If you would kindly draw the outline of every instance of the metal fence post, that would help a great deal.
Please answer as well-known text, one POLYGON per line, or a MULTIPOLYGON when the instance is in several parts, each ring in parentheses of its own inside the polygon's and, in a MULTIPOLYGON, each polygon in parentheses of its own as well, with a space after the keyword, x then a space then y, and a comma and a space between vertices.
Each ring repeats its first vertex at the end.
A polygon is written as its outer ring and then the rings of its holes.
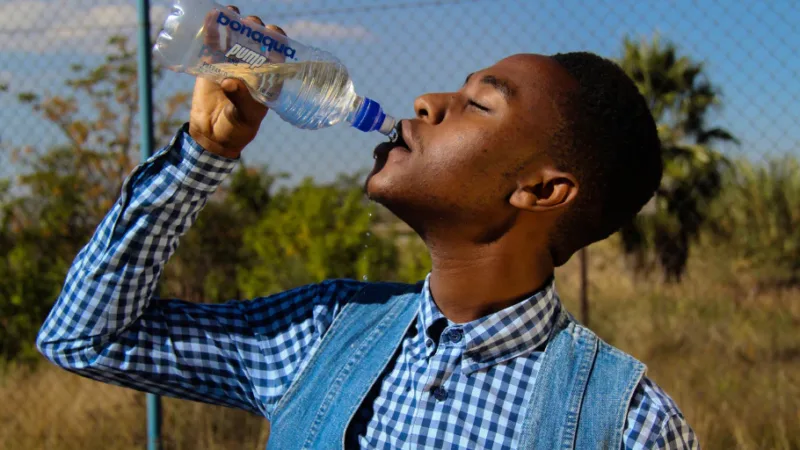
MULTIPOLYGON (((152 105, 152 78, 151 55, 149 9, 149 0, 138 0, 137 4, 138 14, 138 80, 141 139, 140 150, 142 162, 147 159, 153 154, 153 128, 152 105)), ((147 450, 156 450, 160 449, 161 435, 161 400, 159 396, 152 394, 147 394, 147 450)))

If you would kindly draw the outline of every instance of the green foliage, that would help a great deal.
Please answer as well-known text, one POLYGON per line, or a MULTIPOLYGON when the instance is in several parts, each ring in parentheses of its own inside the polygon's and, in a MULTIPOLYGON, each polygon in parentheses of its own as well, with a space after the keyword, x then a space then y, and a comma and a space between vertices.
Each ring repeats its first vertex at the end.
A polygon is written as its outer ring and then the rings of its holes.
POLYGON ((233 296, 242 298, 236 274, 250 269, 252 261, 243 249, 243 237, 246 230, 256 224, 262 215, 271 205, 273 184, 283 175, 270 173, 267 168, 255 169, 241 168, 233 173, 230 180, 206 206, 193 226, 181 240, 177 250, 166 267, 162 280, 162 296, 170 296, 198 302, 207 301, 221 302, 233 296))
POLYGON ((238 278, 245 295, 249 297, 265 295, 301 285, 331 278, 355 278, 382 279, 391 278, 397 268, 397 251, 390 236, 371 234, 375 206, 366 201, 359 185, 351 178, 327 185, 318 185, 308 178, 295 188, 284 188, 273 197, 271 207, 265 212, 256 225, 245 232, 244 241, 245 251, 253 257, 253 266, 248 270, 240 272, 238 278))
POLYGON ((734 253, 734 263, 740 271, 755 275, 762 284, 800 285, 800 161, 795 157, 787 156, 783 158, 770 160, 762 164, 754 164, 746 160, 736 161, 735 170, 724 181, 723 193, 712 209, 711 217, 714 223, 715 243, 734 253))
POLYGON ((309 179, 295 187, 285 187, 273 193, 275 183, 285 174, 274 174, 265 169, 244 168, 234 172, 230 180, 207 205, 195 224, 183 238, 177 251, 166 268, 162 281, 161 295, 176 297, 192 301, 224 301, 232 298, 252 298, 331 278, 343 278, 415 282, 423 278, 430 270, 430 257, 422 241, 406 229, 384 209, 368 202, 364 197, 358 175, 341 177, 337 182, 320 185, 309 179))
POLYGON ((401 262, 399 267, 397 276, 398 280, 409 283, 413 283, 418 281, 424 279, 431 270, 432 263, 429 251, 422 240, 416 234, 409 234, 403 239, 398 239, 398 244, 401 255, 401 262))
MULTIPOLYGON (((62 142, 47 148, 22 147, 11 150, 12 160, 17 161, 20 174, 15 179, 15 195, 10 194, 10 179, 0 183, 0 316, 0 352, 4 358, 27 357, 35 354, 34 343, 35 334, 61 289, 69 264, 118 196, 124 178, 139 160, 138 129, 134 120, 138 112, 135 51, 128 46, 126 39, 117 37, 110 41, 116 50, 99 66, 90 70, 77 66, 71 68, 75 76, 67 81, 68 95, 56 95, 16 92, 16 98, 62 132, 62 142)), ((178 125, 176 118, 186 113, 189 97, 187 93, 178 93, 169 98, 155 113, 159 141, 163 141, 178 125)), ((160 74, 160 69, 156 69, 156 79, 160 74)))
POLYGON ((52 239, 45 242, 37 242, 26 238, 25 242, 17 242, 7 247, 3 242, 3 247, 8 249, 0 260, 0 303, 0 355, 3 359, 13 357, 28 361, 35 360, 36 354, 31 341, 59 292, 68 264, 65 259, 43 251, 48 243, 54 243, 52 239))
POLYGON ((721 103, 718 91, 708 80, 702 64, 694 62, 686 56, 679 56, 676 48, 672 43, 662 44, 657 36, 651 41, 634 42, 626 38, 624 44, 624 55, 618 63, 634 81, 645 98, 656 121, 662 145, 664 172, 662 183, 652 203, 650 216, 639 216, 621 230, 623 250, 630 255, 636 269, 647 268, 647 253, 653 249, 666 281, 679 281, 685 269, 691 243, 698 235, 702 225, 706 222, 710 203, 720 194, 722 177, 728 166, 727 160, 713 145, 719 142, 735 142, 735 138, 725 129, 707 126, 708 116, 721 103))

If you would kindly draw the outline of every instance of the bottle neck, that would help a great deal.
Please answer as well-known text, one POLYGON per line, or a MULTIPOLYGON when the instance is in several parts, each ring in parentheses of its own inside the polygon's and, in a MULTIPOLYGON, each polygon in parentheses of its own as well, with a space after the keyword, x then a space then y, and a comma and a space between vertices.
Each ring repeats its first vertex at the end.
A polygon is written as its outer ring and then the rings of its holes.
POLYGON ((359 96, 356 99, 346 119, 353 127, 365 132, 378 131, 386 135, 390 135, 395 126, 395 119, 391 116, 385 114, 380 104, 368 98, 359 96))

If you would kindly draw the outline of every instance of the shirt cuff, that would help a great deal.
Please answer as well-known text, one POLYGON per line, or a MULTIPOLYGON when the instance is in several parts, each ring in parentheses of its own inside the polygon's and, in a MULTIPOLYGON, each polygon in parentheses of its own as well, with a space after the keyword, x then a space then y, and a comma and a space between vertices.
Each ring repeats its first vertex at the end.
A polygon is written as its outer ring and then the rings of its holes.
POLYGON ((166 154, 177 169, 176 175, 183 185, 202 192, 212 193, 224 180, 227 175, 233 171, 239 160, 225 157, 209 152, 199 145, 188 133, 188 124, 186 122, 175 136, 169 146, 148 160, 154 160, 166 154))

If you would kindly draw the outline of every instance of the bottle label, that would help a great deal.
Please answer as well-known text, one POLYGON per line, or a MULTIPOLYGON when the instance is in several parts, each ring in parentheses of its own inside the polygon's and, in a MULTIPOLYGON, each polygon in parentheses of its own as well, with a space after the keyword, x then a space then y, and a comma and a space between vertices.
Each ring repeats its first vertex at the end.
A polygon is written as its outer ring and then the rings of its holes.
POLYGON ((267 61, 267 57, 256 51, 237 43, 229 49, 225 56, 227 58, 236 60, 237 59, 250 65, 250 68, 256 68, 262 66, 267 61))
MULTIPOLYGON (((217 23, 228 28, 232 31, 246 36, 259 45, 262 52, 274 52, 281 53, 287 58, 292 59, 296 59, 296 50, 285 43, 281 43, 270 36, 266 34, 253 29, 249 26, 232 19, 220 11, 217 18, 217 23)), ((247 50, 253 51, 251 48, 247 50)))

